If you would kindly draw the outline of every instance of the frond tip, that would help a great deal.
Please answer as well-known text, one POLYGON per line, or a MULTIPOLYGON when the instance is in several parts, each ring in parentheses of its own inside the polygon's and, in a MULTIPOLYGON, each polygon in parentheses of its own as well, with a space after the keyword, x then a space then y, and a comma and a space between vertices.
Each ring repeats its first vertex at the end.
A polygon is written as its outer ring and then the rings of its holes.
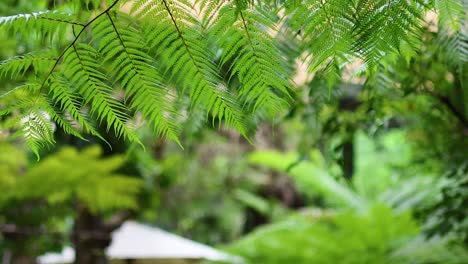
POLYGON ((32 107, 20 121, 21 127, 17 134, 22 136, 30 149, 34 152, 38 159, 40 158, 39 152, 41 148, 42 149, 55 143, 53 137, 53 133, 55 128, 48 113, 41 109, 32 107))

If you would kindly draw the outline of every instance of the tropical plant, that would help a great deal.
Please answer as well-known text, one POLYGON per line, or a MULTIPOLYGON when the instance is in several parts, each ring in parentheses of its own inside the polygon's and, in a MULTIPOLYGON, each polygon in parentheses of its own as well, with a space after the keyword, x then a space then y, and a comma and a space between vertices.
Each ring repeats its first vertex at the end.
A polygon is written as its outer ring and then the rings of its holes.
MULTIPOLYGON (((349 182, 342 178, 342 173, 326 162, 318 150, 312 150, 306 156, 296 152, 283 153, 271 150, 255 151, 249 155, 250 162, 256 166, 266 166, 288 174, 293 178, 299 189, 309 198, 309 206, 313 206, 278 222, 261 227, 250 234, 226 247, 231 252, 244 257, 247 263, 281 263, 291 261, 298 263, 392 263, 464 263, 467 251, 460 244, 460 238, 453 239, 453 232, 443 239, 439 236, 427 238, 427 223, 432 224, 432 230, 444 230, 449 223, 457 222, 454 211, 444 211, 440 209, 433 213, 432 218, 411 216, 410 210, 420 214, 437 203, 448 203, 442 199, 450 198, 452 207, 465 202, 461 195, 464 189, 463 183, 451 183, 460 185, 456 188, 446 184, 446 180, 439 181, 432 175, 414 176, 414 170, 405 169, 412 164, 410 145, 405 143, 403 130, 388 132, 372 139, 361 132, 356 134, 356 173, 349 182), (441 194, 443 186, 447 189, 441 194)), ((462 224, 457 234, 464 234, 462 224)))
MULTIPOLYGON (((423 44, 417 51, 419 55, 409 60, 401 56, 394 58, 396 63, 381 72, 379 78, 368 80, 367 84, 373 88, 383 87, 368 95, 378 104, 383 106, 377 110, 406 128, 408 141, 412 148, 413 157, 411 164, 412 169, 418 168, 419 173, 428 173, 440 176, 442 185, 440 190, 436 196, 437 203, 426 210, 427 232, 434 235, 446 235, 467 241, 466 213, 464 207, 468 198, 464 193, 466 182, 466 166, 468 142, 466 138, 468 134, 468 91, 466 82, 468 78, 468 59, 466 55, 467 48, 466 15, 467 6, 465 1, 464 11, 465 15, 461 25, 454 21, 457 27, 466 27, 459 32, 448 30, 447 24, 431 21, 424 30, 423 44)), ((444 11, 439 15, 450 15, 444 11)))
POLYGON ((445 182, 433 175, 415 175, 416 171, 400 169, 410 167, 412 163, 409 145, 400 145, 405 142, 403 131, 399 130, 388 132, 372 139, 360 132, 356 136, 356 173, 349 182, 343 178, 341 169, 336 169, 337 165, 326 161, 321 153, 316 149, 311 150, 307 156, 294 152, 283 153, 275 150, 261 150, 252 152, 249 156, 250 164, 257 166, 265 166, 290 175, 299 189, 309 200, 309 205, 330 208, 336 208, 340 209, 353 208, 359 211, 365 210, 374 203, 381 203, 391 207, 400 212, 408 210, 421 211, 434 204, 441 198, 440 192, 445 182), (317 199, 325 203, 314 203, 317 199))
MULTIPOLYGON (((440 11, 440 20, 458 34, 462 31, 465 12, 459 0, 419 1, 313 1, 249 1, 245 0, 227 1, 120 0, 108 1, 95 0, 83 1, 74 0, 56 4, 55 9, 1 17, 0 22, 1 29, 29 46, 28 53, 13 56, 0 63, 0 76, 13 84, 3 88, 1 115, 10 117, 5 127, 14 129, 36 153, 41 146, 54 142, 52 121, 65 131, 83 139, 89 134, 101 137, 97 125, 114 131, 117 136, 137 141, 133 117, 141 115, 158 134, 179 142, 180 121, 200 111, 211 119, 225 122, 247 136, 251 119, 275 117, 292 98, 292 63, 297 59, 305 60, 310 73, 323 72, 330 81, 338 79, 345 64, 361 59, 365 68, 374 74, 381 59, 400 52, 410 59, 421 41, 421 27, 424 23, 425 12, 432 10, 440 11), (284 48, 284 40, 290 40, 294 51, 284 48)), ((463 39, 456 44, 460 52, 466 55, 463 39)), ((459 39, 467 37, 461 33, 459 39)))
POLYGON ((311 214, 298 214, 280 222, 261 228, 249 235, 227 247, 230 251, 243 257, 247 263, 263 263, 270 264, 290 262, 299 263, 361 263, 396 263, 400 264, 419 263, 462 263, 466 262, 467 252, 460 247, 448 244, 442 239, 424 240, 420 235, 420 230, 416 221, 412 218, 410 213, 396 213, 382 205, 374 205, 366 212, 359 214, 351 212, 332 214, 322 211, 315 212, 311 214))

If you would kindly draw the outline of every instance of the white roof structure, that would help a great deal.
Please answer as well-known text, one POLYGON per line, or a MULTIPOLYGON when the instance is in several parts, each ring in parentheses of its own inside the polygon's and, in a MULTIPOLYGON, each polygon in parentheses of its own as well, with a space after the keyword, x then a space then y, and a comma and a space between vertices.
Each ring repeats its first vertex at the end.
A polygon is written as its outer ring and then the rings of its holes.
POLYGON ((66 264, 73 263, 74 261, 75 254, 74 249, 73 249, 69 247, 65 247, 61 253, 48 253, 39 257, 38 258, 37 260, 39 264, 66 264))
MULTIPOLYGON (((112 233, 112 241, 109 247, 107 248, 106 253, 110 260, 135 259, 150 260, 164 259, 168 260, 175 259, 205 260, 218 261, 223 261, 235 263, 243 262, 241 258, 226 254, 208 246, 167 232, 157 228, 145 225, 132 221, 127 221, 119 228, 112 233)), ((40 256, 37 261, 41 264, 65 264, 73 262, 75 253, 72 248, 66 247, 62 252, 57 254, 51 253, 40 256)))

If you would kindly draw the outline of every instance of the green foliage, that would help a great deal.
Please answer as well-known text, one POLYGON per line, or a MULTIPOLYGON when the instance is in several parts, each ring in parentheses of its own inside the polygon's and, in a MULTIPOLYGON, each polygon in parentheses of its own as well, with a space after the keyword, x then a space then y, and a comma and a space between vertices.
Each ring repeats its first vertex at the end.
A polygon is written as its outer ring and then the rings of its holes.
POLYGON ((466 6, 466 2, 462 1, 454 0, 447 1, 435 1, 436 6, 439 11, 440 20, 444 26, 448 27, 456 31, 465 22, 466 18, 466 6))
MULTIPOLYGON (((157 135, 166 137, 178 142, 180 134, 180 120, 188 117, 183 113, 188 106, 189 113, 200 111, 215 120, 223 121, 247 136, 250 116, 274 117, 281 113, 293 93, 290 66, 291 61, 306 58, 310 72, 322 71, 330 79, 338 79, 345 64, 358 59, 374 70, 382 58, 401 52, 409 56, 415 55, 413 51, 420 41, 422 20, 425 11, 433 9, 433 5, 424 1, 285 1, 165 1, 142 0, 134 1, 107 1, 102 5, 97 1, 73 1, 56 5, 54 11, 44 11, 0 17, 1 31, 24 41, 27 54, 11 56, 0 64, 0 76, 8 76, 21 84, 2 88, 7 95, 0 97, 2 107, 15 111, 18 134, 26 137, 28 143, 36 153, 44 144, 55 142, 50 133, 54 124, 43 119, 47 116, 68 133, 84 138, 89 134, 100 137, 98 126, 114 131, 117 136, 139 142, 134 128, 136 116, 149 123, 157 135), (300 44, 297 52, 284 52, 277 40, 292 38, 300 44), (11 105, 6 98, 27 87, 28 96, 11 105), (29 122, 21 122, 26 117, 29 122)), ((441 21, 450 21, 456 34, 461 31, 463 18, 458 1, 437 1, 436 7, 441 10, 441 21)), ((463 55, 467 53, 462 40, 458 49, 463 55)), ((1 114, 11 116, 11 110, 1 114)))
POLYGON ((318 215, 299 215, 255 232, 232 248, 253 263, 336 263, 337 259, 345 263, 463 263, 467 256, 455 246, 452 251, 437 239, 429 241, 419 234, 428 227, 435 233, 466 239, 465 206, 466 167, 460 165, 466 158, 467 104, 467 69, 466 3, 460 0, 416 1, 355 0, 349 1, 287 0, 283 1, 249 0, 227 1, 125 0, 17 1, 5 0, 0 6, 0 40, 2 44, 0 70, 0 137, 21 137, 37 156, 42 148, 64 139, 60 129, 82 140, 101 139, 116 149, 122 148, 109 134, 147 146, 150 152, 132 149, 144 181, 115 173, 123 164, 123 157, 101 158, 98 149, 77 150, 66 148, 29 167, 24 152, 14 150, 10 145, 0 145, 1 150, 19 156, 0 154, 0 185, 7 190, 0 195, 1 223, 42 226, 53 231, 64 224, 46 216, 74 214, 71 204, 84 204, 105 218, 111 210, 137 209, 136 195, 143 190, 148 207, 139 212, 141 218, 208 243, 226 242, 239 237, 249 224, 248 211, 273 221, 289 212, 272 196, 265 195, 259 187, 287 174, 291 175, 296 186, 281 189, 287 196, 299 189, 301 203, 293 205, 322 207, 318 215), (267 147, 294 148, 293 152, 259 151, 249 156, 251 163, 265 167, 258 170, 248 167, 245 153, 253 147, 240 144, 236 134, 225 133, 228 143, 201 131, 203 119, 215 126, 236 128, 245 138, 251 135, 251 126, 265 119, 273 121, 279 136, 268 134, 267 147), (343 142, 355 143, 355 171, 351 181, 342 180, 341 158, 343 142), (291 80, 304 71, 296 66, 302 60, 312 81, 300 87, 291 80), (375 136, 388 125, 408 128, 409 133, 375 136), (338 99, 352 97, 357 106, 347 110, 338 99), (430 219, 421 229, 405 210, 413 210, 418 220, 430 219), (154 140, 154 134, 174 141, 168 146, 154 140), (142 140, 142 127, 153 132, 149 140, 142 140), (184 155, 174 146, 191 143, 184 155), (432 176, 455 167, 440 180, 432 176), (370 130, 374 138, 364 136, 359 129, 370 130), (438 200, 426 216, 420 212, 438 200), (294 106, 282 122, 288 105, 294 106), (7 9, 15 1, 19 8, 7 9), (436 21, 430 18, 433 10, 437 15, 436 21))
POLYGON ((238 1, 226 6, 220 10, 219 19, 213 27, 212 31, 214 36, 219 39, 219 48, 223 51, 221 55, 221 66, 226 65, 231 68, 230 73, 230 78, 237 76, 240 84, 238 94, 249 109, 254 111, 259 109, 265 115, 272 116, 284 107, 286 103, 291 85, 285 70, 285 63, 281 57, 282 55, 277 45, 273 42, 273 38, 268 31, 275 31, 276 21, 271 18, 272 14, 269 14, 260 7, 254 8, 250 12, 243 10, 238 1))
POLYGON ((297 183, 302 192, 314 195, 312 191, 318 192, 333 204, 343 205, 346 208, 351 208, 360 209, 365 207, 365 201, 349 188, 345 184, 341 183, 335 179, 322 167, 318 166, 312 162, 304 161, 300 160, 296 155, 285 155, 281 153, 272 151, 259 151, 250 155, 250 161, 254 164, 265 165, 275 169, 289 173, 297 183))
MULTIPOLYGON (((467 67, 466 30, 456 30, 449 25, 443 14, 445 11, 441 10, 440 21, 429 20, 425 26, 423 33, 423 45, 415 50, 421 55, 410 58, 403 56, 396 56, 382 62, 378 78, 369 78, 366 84, 367 88, 378 92, 369 94, 382 103, 384 102, 395 110, 401 119, 410 120, 416 134, 413 138, 421 142, 423 137, 427 137, 429 142, 425 147, 430 149, 443 148, 434 152, 449 152, 458 153, 457 146, 453 146, 448 140, 444 142, 445 136, 442 130, 450 130, 455 137, 463 136, 464 131, 468 125, 467 118, 468 114, 466 104, 467 99, 466 82, 468 75, 467 67), (390 91, 401 96, 394 96, 390 102, 388 95, 390 91), (425 133, 428 127, 431 127, 431 134, 425 133), (426 113, 424 118, 420 118, 420 112, 426 113), (433 133, 435 129, 442 129, 437 133, 433 133), (434 122, 441 125, 433 126, 434 122), (443 138, 437 139, 438 135, 443 138)), ((457 22, 466 24, 466 8, 460 11, 461 1, 436 1, 440 4, 454 5, 453 9, 449 9, 452 14, 461 18, 457 22)), ((451 140, 455 142, 463 144, 463 140, 451 140)))
POLYGON ((101 150, 97 147, 90 147, 80 152, 70 147, 65 147, 53 155, 49 156, 39 163, 27 169, 23 175, 19 176, 17 172, 4 176, 13 181, 10 185, 11 189, 3 194, 2 198, 5 203, 11 200, 39 200, 44 199, 52 205, 70 205, 75 201, 85 205, 95 212, 107 212, 118 209, 137 208, 136 195, 141 190, 141 183, 138 179, 116 173, 114 172, 124 164, 124 158, 120 156, 114 156, 107 158, 100 158, 101 150))
POLYGON ((412 159, 412 155, 408 140, 403 130, 391 130, 384 133, 371 137, 367 136, 360 130, 355 136, 355 144, 356 148, 355 153, 355 172, 353 184, 358 193, 370 199, 375 199, 386 190, 390 187, 392 187, 409 178, 416 178, 415 172, 410 171, 412 159))
POLYGON ((63 147, 58 151, 45 157, 40 163, 28 162, 27 152, 24 145, 15 145, 0 141, 0 185, 3 191, 0 195, 0 251, 9 252, 16 256, 36 256, 52 249, 60 249, 70 231, 70 220, 74 218, 77 208, 86 208, 96 215, 108 216, 120 210, 137 209, 137 195, 141 192, 142 184, 140 179, 120 174, 116 172, 124 164, 125 160, 123 156, 113 156, 102 159, 100 147, 95 146, 79 151, 71 147, 63 147))
POLYGON ((466 211, 465 209, 468 202, 468 198, 466 194, 467 190, 468 174, 468 165, 465 163, 451 170, 448 170, 446 175, 443 176, 447 179, 442 187, 442 194, 439 198, 436 203, 427 210, 428 216, 428 230, 431 235, 439 235, 448 236, 452 238, 459 239, 466 243, 468 240, 468 225, 466 211))
POLYGON ((458 263, 465 262, 466 253, 457 247, 445 245, 443 241, 432 241, 426 242, 419 237, 419 227, 409 213, 396 213, 382 205, 372 206, 365 214, 347 213, 331 214, 297 215, 284 221, 261 228, 227 248, 233 253, 238 254, 245 258, 247 263, 264 263, 268 264, 292 262, 297 263, 348 263, 458 263))
MULTIPOLYGON (((195 240, 212 245, 229 242, 241 236, 247 218, 246 213, 247 207, 262 211, 267 215, 273 214, 274 202, 258 197, 256 190, 265 181, 265 177, 249 168, 243 146, 230 141, 211 130, 203 130, 196 138, 189 149, 181 150, 175 144, 163 143, 163 148, 151 153, 135 146, 130 152, 130 156, 134 157, 145 181, 145 186, 151 194, 149 205, 142 210, 141 217, 146 221, 152 221, 159 226, 195 240)), ((154 140, 150 133, 144 145, 149 146, 154 140)))
POLYGON ((306 197, 313 198, 320 197, 326 200, 326 206, 338 206, 338 208, 352 208, 361 210, 376 202, 385 204, 394 208, 398 211, 413 210, 424 210, 433 205, 440 198, 438 194, 443 185, 443 181, 439 181, 430 175, 419 176, 417 170, 408 169, 412 161, 409 146, 402 144, 405 140, 403 131, 396 130, 372 139, 359 132, 356 136, 356 171, 351 182, 344 181, 341 172, 333 169, 335 165, 327 163, 318 150, 312 150, 309 155, 305 157, 294 153, 283 153, 276 151, 255 151, 249 155, 249 161, 254 165, 261 165, 286 173, 292 177, 298 188, 306 197))
MULTIPOLYGON (((5 189, 12 189, 15 185, 16 179, 21 170, 21 168, 27 166, 27 158, 24 151, 12 145, 0 141, 0 147, 2 150, 0 153, 0 186, 5 189)), ((0 204, 4 203, 5 196, 3 194, 0 198, 0 204)))

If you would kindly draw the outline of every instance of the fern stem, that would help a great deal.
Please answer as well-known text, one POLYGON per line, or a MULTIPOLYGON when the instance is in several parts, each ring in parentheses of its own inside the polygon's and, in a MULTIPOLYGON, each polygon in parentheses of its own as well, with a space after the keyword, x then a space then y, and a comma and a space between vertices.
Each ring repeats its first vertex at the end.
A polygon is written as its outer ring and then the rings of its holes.
POLYGON ((433 92, 427 89, 425 89, 427 94, 431 96, 441 102, 448 109, 464 128, 464 129, 468 129, 468 120, 463 113, 463 112, 459 111, 459 110, 450 99, 450 98, 439 93, 433 92))
POLYGON ((120 0, 116 0, 107 8, 91 20, 85 24, 78 34, 76 35, 74 40, 65 48, 56 60, 54 64, 49 72, 43 81, 39 90, 39 94, 42 92, 48 79, 49 79, 53 72, 60 62, 67 51, 75 45, 81 35, 86 29, 89 26, 93 23, 100 17, 103 15, 108 13, 120 0))
POLYGON ((163 0, 163 1, 165 8, 169 15, 179 36, 183 43, 186 50, 187 50, 188 54, 196 67, 199 69, 199 64, 198 66, 197 62, 193 56, 191 51, 190 51, 189 47, 186 42, 185 38, 183 36, 182 32, 179 27, 175 18, 172 13, 166 0, 163 0))
POLYGON ((12 93, 17 90, 25 88, 29 87, 28 86, 27 84, 23 84, 23 85, 18 86, 2 94, 0 94, 0 98, 6 97, 8 95, 12 93))
POLYGON ((58 22, 62 22, 73 25, 78 25, 84 27, 87 25, 82 23, 77 22, 64 20, 60 19, 56 19, 47 17, 38 17, 41 19, 49 20, 58 22))
POLYGON ((250 33, 249 33, 245 18, 244 17, 243 13, 240 9, 239 12, 239 13, 241 17, 244 28, 246 32, 247 37, 251 47, 254 52, 255 55, 255 52, 252 40, 251 41, 250 33))
POLYGON ((133 70, 136 72, 138 72, 137 68, 133 62, 133 60, 131 57, 127 47, 121 36, 121 35, 118 30, 111 16, 110 16, 109 13, 106 14, 110 21, 119 41, 123 48, 127 57, 131 63, 132 65, 133 70))

